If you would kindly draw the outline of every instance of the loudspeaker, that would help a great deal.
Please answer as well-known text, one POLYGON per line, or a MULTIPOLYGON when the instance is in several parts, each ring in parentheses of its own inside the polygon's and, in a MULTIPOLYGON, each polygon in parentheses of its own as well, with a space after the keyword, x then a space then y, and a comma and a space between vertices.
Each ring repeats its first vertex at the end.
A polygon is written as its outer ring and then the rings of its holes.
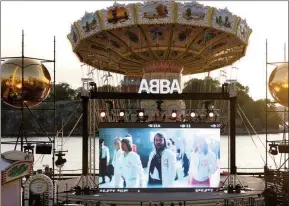
POLYGON ((50 144, 36 144, 36 154, 51 154, 52 149, 52 145, 50 144))

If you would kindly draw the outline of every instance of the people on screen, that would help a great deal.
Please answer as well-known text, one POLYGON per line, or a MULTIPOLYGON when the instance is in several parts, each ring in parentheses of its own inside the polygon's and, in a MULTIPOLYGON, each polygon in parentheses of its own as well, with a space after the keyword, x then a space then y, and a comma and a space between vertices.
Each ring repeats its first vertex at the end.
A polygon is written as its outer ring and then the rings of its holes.
POLYGON ((130 140, 132 145, 132 151, 136 153, 137 153, 137 147, 134 143, 133 145, 133 139, 131 135, 129 134, 128 133, 125 137, 125 138, 130 140))
POLYGON ((110 155, 108 147, 105 146, 104 141, 103 139, 100 139, 99 144, 99 149, 100 153, 99 158, 100 160, 99 167, 100 165, 99 170, 100 175, 102 178, 102 182, 99 184, 104 184, 105 182, 105 176, 108 176, 110 180, 110 182, 112 178, 110 174, 107 173, 107 169, 109 165, 110 157, 110 155))
POLYGON ((180 152, 180 160, 182 161, 182 165, 184 176, 182 177, 186 177, 188 176, 189 166, 190 165, 189 158, 188 158, 190 155, 188 151, 188 146, 185 140, 186 139, 183 139, 182 144, 182 146, 180 152))
POLYGON ((193 146, 193 150, 190 157, 189 179, 189 185, 196 186, 206 187, 210 187, 210 179, 211 175, 216 171, 217 164, 216 166, 217 159, 216 155, 210 150, 206 141, 204 137, 197 136, 194 140, 193 146))
POLYGON ((168 141, 166 135, 160 132, 155 134, 154 139, 154 145, 155 149, 150 153, 149 158, 147 169, 148 169, 148 185, 150 186, 171 187, 176 177, 176 155, 171 150, 167 148, 167 145, 168 141))
MULTIPOLYGON (((140 156, 132 150, 132 143, 129 137, 121 140, 121 147, 124 153, 123 159, 120 170, 120 174, 121 178, 123 181, 123 188, 137 188, 142 187, 143 183, 143 176, 144 178, 142 164, 140 158, 140 156)), ((118 184, 120 183, 115 183, 118 184)))
POLYGON ((120 137, 116 137, 114 140, 114 147, 115 149, 112 161, 112 163, 114 170, 114 183, 115 188, 118 188, 122 186, 120 184, 121 180, 121 176, 120 172, 121 166, 124 156, 123 149, 122 151, 121 144, 121 139, 120 137))
POLYGON ((168 149, 169 149, 174 153, 178 152, 177 151, 175 143, 172 138, 169 138, 169 140, 167 144, 168 149))

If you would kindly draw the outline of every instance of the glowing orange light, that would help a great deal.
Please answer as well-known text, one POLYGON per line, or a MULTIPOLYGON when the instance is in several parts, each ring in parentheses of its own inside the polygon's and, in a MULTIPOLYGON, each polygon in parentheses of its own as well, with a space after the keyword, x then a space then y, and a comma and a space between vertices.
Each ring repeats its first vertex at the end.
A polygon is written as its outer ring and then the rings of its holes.
POLYGON ((274 89, 277 93, 278 92, 280 91, 280 87, 276 86, 275 85, 274 89))
POLYGON ((22 84, 19 84, 15 85, 16 88, 21 89, 22 88, 22 84))

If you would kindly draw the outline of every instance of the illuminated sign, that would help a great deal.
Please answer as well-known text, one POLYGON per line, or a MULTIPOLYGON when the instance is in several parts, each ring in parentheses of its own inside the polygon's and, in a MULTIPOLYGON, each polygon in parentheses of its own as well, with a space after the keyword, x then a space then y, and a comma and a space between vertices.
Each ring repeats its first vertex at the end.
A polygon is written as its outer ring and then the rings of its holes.
POLYGON ((163 79, 155 79, 149 80, 149 83, 146 79, 142 79, 141 82, 138 93, 143 93, 143 92, 147 93, 158 94, 164 94, 181 93, 181 89, 179 83, 180 82, 176 79, 173 79, 171 83, 169 80, 163 79))
POLYGON ((18 165, 14 167, 10 170, 9 169, 8 176, 8 177, 12 177, 11 178, 19 176, 25 172, 28 168, 28 165, 24 163, 20 165, 18 165))
POLYGON ((32 166, 32 162, 28 161, 19 161, 10 166, 11 167, 7 169, 5 173, 6 175, 5 182, 8 182, 13 180, 27 175, 30 174, 32 166))

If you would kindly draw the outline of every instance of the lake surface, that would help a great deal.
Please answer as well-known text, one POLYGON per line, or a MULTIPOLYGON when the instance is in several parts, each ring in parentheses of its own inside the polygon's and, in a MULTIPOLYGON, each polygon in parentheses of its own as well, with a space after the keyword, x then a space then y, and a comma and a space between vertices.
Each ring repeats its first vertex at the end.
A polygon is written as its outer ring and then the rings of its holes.
MULTIPOLYGON (((236 141, 236 163, 239 172, 248 172, 252 171, 257 172, 262 172, 265 164, 262 158, 265 160, 266 153, 265 148, 265 134, 261 135, 253 135, 252 137, 247 135, 243 136, 237 136, 236 141), (241 169, 243 168, 255 168, 253 169, 241 169), (254 140, 255 144, 253 143, 252 139, 254 140)), ((67 160, 62 170, 79 170, 74 172, 80 173, 82 166, 82 137, 73 137, 67 138, 63 138, 64 145, 63 150, 69 150, 65 157, 67 160)), ((228 136, 221 136, 221 159, 220 163, 221 168, 228 168, 228 136)), ((35 169, 39 169, 43 168, 43 165, 48 165, 52 168, 52 155, 41 155, 35 154, 34 158, 35 160, 35 169)), ((275 163, 279 167, 284 161, 284 155, 282 156, 279 154, 275 156, 268 156, 268 163, 269 167, 276 168, 275 163)), ((283 134, 271 134, 267 136, 269 140, 280 140, 283 138, 283 134)), ((7 145, 1 144, 1 153, 14 149, 14 145, 7 145)), ((38 138, 29 138, 29 140, 38 140, 47 141, 47 138, 40 137, 38 138)), ((1 140, 3 141, 16 140, 16 138, 6 138, 1 140)), ((56 149, 59 144, 60 146, 61 139, 56 139, 56 149)), ((97 141, 96 150, 98 155, 98 141, 97 141)), ((98 169, 98 160, 96 160, 96 169, 98 169)), ((20 144, 18 144, 18 150, 20 150, 20 144)), ((227 169, 221 169, 222 171, 227 169)), ((288 162, 287 165, 288 168, 288 162)))

